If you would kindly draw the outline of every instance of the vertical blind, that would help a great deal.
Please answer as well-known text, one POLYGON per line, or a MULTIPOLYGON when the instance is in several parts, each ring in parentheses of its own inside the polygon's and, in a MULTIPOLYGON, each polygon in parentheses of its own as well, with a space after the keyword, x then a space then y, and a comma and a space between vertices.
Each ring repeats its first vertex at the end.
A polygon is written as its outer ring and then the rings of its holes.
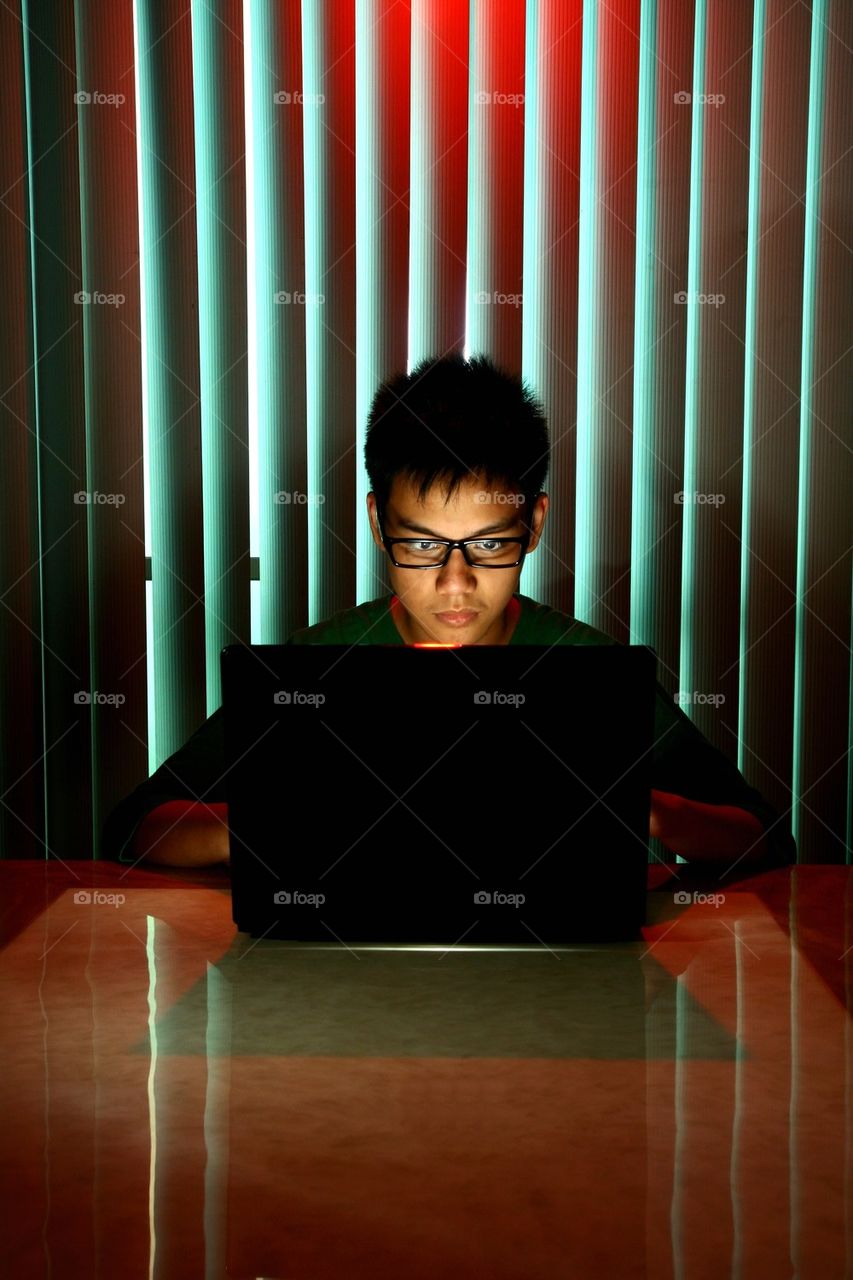
POLYGON ((551 508, 544 541, 523 569, 521 590, 627 641, 656 647, 661 682, 702 730, 788 816, 804 862, 850 860, 853 819, 851 624, 851 101, 853 10, 846 0, 337 0, 110 0, 12 0, 0 7, 2 254, 0 597, 0 835, 4 857, 97 857, 105 814, 220 704, 218 652, 226 642, 269 642, 388 589, 367 529, 362 455, 366 410, 381 379, 432 354, 485 352, 523 375, 545 402, 552 431, 551 508))

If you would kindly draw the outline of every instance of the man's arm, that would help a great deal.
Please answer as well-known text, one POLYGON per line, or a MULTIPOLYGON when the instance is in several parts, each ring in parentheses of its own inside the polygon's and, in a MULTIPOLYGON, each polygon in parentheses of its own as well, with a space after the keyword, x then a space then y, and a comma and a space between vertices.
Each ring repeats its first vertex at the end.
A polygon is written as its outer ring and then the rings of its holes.
POLYGON ((746 867, 767 857, 768 849, 763 825, 756 815, 733 804, 709 804, 659 790, 651 790, 650 836, 659 838, 672 852, 691 861, 717 862, 723 859, 742 862, 746 867))
POLYGON ((745 778, 733 763, 701 733, 658 683, 655 710, 655 747, 653 752, 650 836, 657 837, 669 850, 691 862, 716 863, 730 871, 737 867, 746 872, 761 868, 785 867, 797 861, 796 847, 786 820, 745 778))
POLYGON ((205 720, 187 741, 115 807, 106 820, 102 834, 102 847, 105 855, 131 865, 139 861, 186 866, 199 866, 226 863, 228 849, 226 775, 223 714, 221 707, 205 720))
POLYGON ((224 803, 207 804, 191 800, 174 800, 157 806, 145 817, 136 830, 130 848, 131 857, 150 863, 177 866, 205 866, 229 863, 229 836, 227 824, 228 806, 224 803))

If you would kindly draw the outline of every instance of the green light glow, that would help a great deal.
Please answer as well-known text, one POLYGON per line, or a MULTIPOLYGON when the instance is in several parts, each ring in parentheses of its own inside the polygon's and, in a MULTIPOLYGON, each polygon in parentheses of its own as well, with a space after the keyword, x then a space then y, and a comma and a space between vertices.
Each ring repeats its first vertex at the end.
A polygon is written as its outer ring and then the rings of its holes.
MULTIPOLYGON (((34 223, 35 198, 34 175, 35 153, 34 145, 33 96, 33 83, 29 37, 22 40, 23 54, 24 105, 25 109, 28 205, 30 220, 34 223)), ((38 446, 35 451, 36 481, 38 564, 39 632, 44 635, 44 608, 45 592, 43 568, 43 489, 41 465, 41 450, 38 446)), ((46 710, 47 706, 47 691, 43 652, 38 671, 40 708, 40 730, 43 742, 48 742, 46 710)), ((36 298, 36 241, 34 229, 31 225, 28 240, 30 283, 32 298, 36 298)), ((41 407, 37 380, 34 384, 33 409, 36 438, 41 441, 41 407)), ((38 331, 38 308, 33 305, 30 310, 32 352, 40 351, 38 331)), ((22 0, 22 27, 25 34, 30 32, 29 0, 22 0)), ((50 828, 46 789, 44 795, 44 831, 46 836, 50 828)), ((45 843, 45 859, 50 855, 45 843)))
POLYGON ((580 200, 579 217, 578 313, 582 319, 578 326, 577 383, 577 439, 575 597, 575 617, 594 625, 595 493, 594 457, 597 418, 598 314, 598 249, 597 204, 599 185, 599 169, 597 147, 597 108, 598 0, 584 0, 582 50, 580 200))
MULTIPOLYGON (((255 199, 257 179, 254 129, 255 109, 253 98, 253 38, 250 3, 243 3, 244 102, 244 117, 246 176, 246 248, 248 420, 249 496, 249 528, 250 556, 257 557, 260 553, 259 521, 258 388, 258 359, 256 223, 257 213, 255 199)), ((251 643, 263 643, 260 618, 260 581, 252 581, 250 588, 251 643)), ((261 574, 266 567, 261 559, 261 574)))
MULTIPOLYGON (((701 287, 702 215, 704 154, 704 91, 706 39, 706 0, 697 0, 695 12, 692 100, 689 229, 685 389, 684 493, 695 493, 699 402, 699 358, 701 335, 701 310, 697 300, 701 287)), ((685 500, 682 510, 682 578, 679 688, 686 691, 695 687, 693 637, 696 603, 695 561, 696 553, 695 537, 696 503, 685 500)), ((689 715, 692 703, 684 708, 689 715)))
POLYGON ((308 571, 308 552, 304 512, 276 502, 277 492, 305 489, 305 418, 302 397, 305 375, 303 320, 292 313, 302 308, 282 306, 277 298, 300 285, 302 266, 296 246, 301 234, 301 180, 298 131, 292 125, 291 113, 302 108, 283 104, 278 95, 294 91, 291 47, 297 25, 293 14, 271 0, 243 6, 245 107, 249 426, 250 549, 259 559, 259 580, 254 591, 252 638, 258 643, 284 643, 296 626, 304 626, 308 571))
MULTIPOLYGON (((302 111, 304 150, 304 225, 305 295, 314 298, 324 291, 323 270, 325 264, 325 225, 328 212, 326 194, 324 107, 315 105, 302 111)), ((317 303, 312 302, 305 307, 305 355, 308 493, 317 494, 324 490, 323 410, 326 369, 321 358, 326 346, 322 333, 323 323, 317 303)), ((324 88, 325 58, 325 20, 311 0, 302 0, 302 42, 303 92, 306 99, 316 103, 324 88)), ((324 579, 328 579, 328 566, 324 561, 323 508, 317 504, 308 504, 309 626, 328 616, 323 602, 329 594, 324 579)))
POLYGON ((472 290, 482 291, 489 282, 488 227, 483 223, 488 207, 483 199, 484 133, 486 124, 482 117, 478 120, 476 94, 481 90, 480 77, 481 50, 477 37, 477 5, 471 4, 469 14, 468 149, 465 309, 465 339, 462 356, 467 360, 473 352, 479 353, 488 349, 488 329, 481 306, 471 308, 472 290))
POLYGON ((379 145, 380 115, 384 101, 379 91, 381 73, 373 31, 375 20, 373 6, 365 0, 356 0, 355 84, 355 126, 357 163, 355 167, 356 333, 356 485, 355 504, 356 564, 356 605, 374 598, 383 592, 383 557, 374 544, 370 530, 366 506, 369 483, 364 465, 365 426, 371 400, 382 377, 377 363, 381 353, 381 339, 386 330, 380 311, 382 292, 376 286, 381 271, 390 265, 383 258, 383 240, 385 232, 382 210, 389 198, 380 181, 382 159, 379 145))
POLYGON ((429 71, 425 47, 426 36, 413 20, 411 40, 411 75, 410 100, 411 122, 418 122, 421 127, 410 127, 409 252, 409 296, 408 300, 407 373, 420 359, 434 353, 426 350, 427 334, 425 311, 428 300, 426 286, 427 238, 433 220, 426 201, 427 177, 431 170, 434 146, 433 123, 425 109, 429 71))
POLYGON ((248 521, 246 411, 242 380, 242 288, 247 277, 240 256, 242 237, 234 223, 230 181, 225 180, 242 157, 236 143, 232 147, 229 117, 235 103, 232 90, 223 88, 231 77, 233 35, 205 0, 191 0, 191 16, 198 284, 199 381, 203 501, 202 506, 204 571, 206 700, 208 716, 221 705, 220 652, 225 644, 249 639, 248 592, 248 521))
POLYGON ((140 209, 140 268, 144 345, 141 353, 144 414, 150 457, 150 519, 153 628, 153 683, 157 709, 154 727, 154 762, 157 766, 181 747, 199 721, 196 671, 202 615, 193 608, 203 594, 202 547, 199 524, 187 506, 187 495, 196 493, 197 459, 193 438, 196 404, 188 405, 187 377, 193 375, 193 340, 188 326, 191 302, 175 289, 175 276, 189 247, 180 228, 187 181, 175 182, 174 166, 181 163, 177 137, 163 107, 170 74, 159 8, 149 0, 137 0, 134 10, 137 89, 138 186, 140 209))
POLYGON ((761 187, 760 181, 764 63, 764 44, 766 15, 765 0, 755 0, 753 28, 748 195, 744 383, 744 410, 740 587, 738 767, 742 772, 746 766, 746 750, 744 726, 748 669, 750 580, 750 553, 752 513, 752 451, 755 429, 755 389, 758 281, 758 250, 760 231, 761 187))
POLYGON ((206 1011, 205 1042, 206 1080, 203 1125, 205 1156, 203 1221, 206 1275, 227 1274, 226 1264, 228 1225, 227 1184, 226 1172, 229 1167, 229 1132, 228 1119, 230 1098, 232 1035, 232 985, 217 965, 208 961, 206 972, 206 1011))
POLYGON ((657 0, 651 0, 641 7, 640 28, 638 110, 634 352, 631 565, 629 638, 632 644, 656 644, 655 601, 659 584, 652 553, 657 541, 655 514, 655 418, 656 358, 654 353, 656 320, 655 294, 657 210, 656 205, 657 61, 655 45, 657 26, 657 0))
POLYGON ((150 1051, 150 1058, 147 1087, 150 1150, 148 1199, 150 1248, 149 1263, 149 1276, 157 1275, 156 1186, 157 1162, 157 1120, 156 1073, 158 1061, 156 941, 156 918, 146 915, 146 950, 148 973, 148 990, 147 994, 148 1014, 148 1032, 150 1051))
POLYGON ((827 0, 813 0, 809 81, 809 105, 804 223, 804 243, 800 412, 799 488, 798 495, 793 723, 792 800, 792 834, 799 844, 801 815, 800 798, 803 782, 805 748, 806 644, 806 606, 803 600, 809 584, 811 497, 811 426, 813 391, 820 197, 819 187, 822 166, 823 112, 826 54, 827 0))
MULTIPOLYGON (((654 553, 660 541, 658 522, 655 426, 656 418, 656 265, 657 205, 656 201, 657 85, 658 60, 656 56, 657 0, 651 0, 641 7, 640 22, 638 100, 633 411, 631 561, 629 643, 657 645, 656 600, 660 584, 657 558, 654 553)), ((650 841, 649 861, 670 856, 659 840, 650 841)), ((686 859, 675 855, 677 863, 686 859)))
MULTIPOLYGON (((147 243, 143 189, 142 136, 142 108, 141 104, 139 16, 137 0, 133 2, 135 118, 137 122, 136 143, 139 243, 140 343, 143 461, 144 550, 153 567, 151 535, 150 444, 149 403, 147 371, 149 360, 147 326, 147 276, 144 249, 147 243)), ((153 598, 153 582, 149 579, 145 585, 146 615, 146 644, 148 759, 149 774, 154 772, 160 762, 157 756, 153 598)))
POLYGON ((245 76, 246 123, 247 255, 250 507, 250 547, 259 556, 260 572, 252 630, 253 639, 260 643, 277 643, 287 638, 279 632, 280 601, 279 592, 283 585, 280 549, 275 534, 277 515, 272 495, 286 484, 275 468, 277 430, 282 403, 276 326, 282 321, 276 314, 274 290, 284 285, 278 274, 279 261, 273 225, 281 210, 276 181, 274 93, 279 81, 270 68, 276 66, 274 18, 269 4, 244 5, 244 56, 249 63, 245 76))
MULTIPOLYGON (((540 111, 541 85, 539 50, 540 0, 528 0, 525 33, 524 131, 523 210, 524 229, 523 236, 522 376, 539 392, 542 355, 541 337, 543 229, 540 111)), ((532 556, 525 558, 519 580, 518 592, 540 600, 543 596, 544 566, 552 515, 546 523, 542 544, 532 556)))

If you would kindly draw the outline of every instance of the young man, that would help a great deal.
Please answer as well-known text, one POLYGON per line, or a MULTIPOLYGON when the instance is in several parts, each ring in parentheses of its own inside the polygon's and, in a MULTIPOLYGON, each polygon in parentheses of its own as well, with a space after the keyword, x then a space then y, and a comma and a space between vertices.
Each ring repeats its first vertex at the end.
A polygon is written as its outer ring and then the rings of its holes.
MULTIPOLYGON (((368 419, 365 460, 371 487, 366 503, 374 542, 384 550, 392 591, 291 635, 288 644, 407 644, 433 641, 472 644, 615 644, 611 636, 517 592, 523 561, 539 544, 549 505, 543 487, 548 468, 549 442, 544 410, 520 379, 497 368, 487 357, 425 360, 410 373, 391 378, 376 392, 368 419)), ((778 814, 698 730, 658 682, 649 831, 674 854, 750 871, 785 865, 797 859, 794 843, 778 814)), ((111 813, 104 830, 107 854, 124 860, 196 866, 228 861, 228 842, 223 729, 221 709, 111 813)))

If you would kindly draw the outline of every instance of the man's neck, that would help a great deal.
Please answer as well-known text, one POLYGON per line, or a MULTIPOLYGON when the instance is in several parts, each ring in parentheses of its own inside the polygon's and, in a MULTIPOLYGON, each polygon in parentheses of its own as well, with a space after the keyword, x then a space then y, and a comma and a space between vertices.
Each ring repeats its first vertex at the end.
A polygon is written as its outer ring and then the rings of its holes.
MULTIPOLYGON (((502 620, 503 625, 497 639, 480 641, 481 643, 508 644, 520 618, 522 607, 517 595, 513 595, 504 610, 502 620)), ((397 595, 392 593, 391 606, 391 616, 397 630, 405 644, 410 645, 418 642, 412 635, 409 623, 409 616, 397 595)))

